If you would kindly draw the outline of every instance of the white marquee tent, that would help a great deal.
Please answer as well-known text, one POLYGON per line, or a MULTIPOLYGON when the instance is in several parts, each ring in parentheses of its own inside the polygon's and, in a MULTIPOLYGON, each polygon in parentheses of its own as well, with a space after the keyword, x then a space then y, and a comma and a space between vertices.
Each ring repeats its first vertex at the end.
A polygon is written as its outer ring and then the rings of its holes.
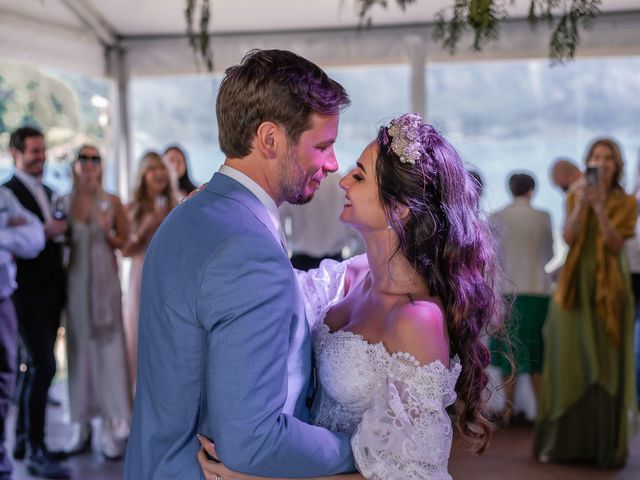
MULTIPOLYGON (((238 62, 250 48, 284 48, 292 50, 324 66, 387 63, 408 63, 411 67, 411 101, 414 111, 425 112, 425 66, 428 62, 479 59, 547 57, 548 53, 548 28, 543 25, 531 31, 524 18, 530 0, 517 0, 508 9, 512 19, 501 27, 501 39, 478 53, 470 49, 470 37, 462 41, 457 55, 452 57, 431 39, 435 12, 452 4, 454 0, 418 0, 403 11, 391 0, 388 11, 376 6, 372 13, 373 27, 362 32, 357 29, 358 19, 354 0, 211 0, 212 16, 210 27, 215 69, 220 70, 238 62)), ((114 119, 111 150, 117 157, 121 193, 126 194, 128 188, 130 143, 127 96, 129 79, 134 76, 195 73, 200 71, 185 34, 184 0, 0 0, 0 61, 13 61, 53 66, 113 80, 114 119)), ((591 30, 583 35, 578 52, 579 56, 640 55, 640 0, 603 0, 602 13, 591 30)))

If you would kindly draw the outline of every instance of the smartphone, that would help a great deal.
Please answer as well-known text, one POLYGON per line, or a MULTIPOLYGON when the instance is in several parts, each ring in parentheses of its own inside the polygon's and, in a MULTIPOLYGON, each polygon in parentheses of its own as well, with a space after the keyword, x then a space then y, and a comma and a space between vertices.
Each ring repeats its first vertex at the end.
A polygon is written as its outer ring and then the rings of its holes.
POLYGON ((588 166, 586 170, 586 178, 588 186, 596 186, 599 182, 600 172, 600 168, 598 167, 592 166, 588 166))

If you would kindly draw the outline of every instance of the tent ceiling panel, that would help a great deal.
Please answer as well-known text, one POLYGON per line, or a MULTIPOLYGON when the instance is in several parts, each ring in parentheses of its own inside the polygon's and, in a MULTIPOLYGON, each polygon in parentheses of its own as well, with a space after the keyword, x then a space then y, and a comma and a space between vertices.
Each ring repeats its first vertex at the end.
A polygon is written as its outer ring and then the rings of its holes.
POLYGON ((46 22, 74 28, 82 28, 83 24, 64 2, 60 0, 0 0, 0 17, 9 14, 19 15, 46 22))
POLYGON ((67 69, 80 72, 94 76, 103 76, 105 72, 104 57, 104 49, 93 34, 76 25, 56 23, 38 19, 18 13, 8 12, 3 12, 0 6, 0 61, 12 61, 67 69))
MULTIPOLYGON (((245 0, 211 0, 211 16, 210 31, 214 33, 282 31, 292 30, 352 27, 358 24, 356 5, 353 0, 273 0, 267 1, 245 0)), ((113 0, 106 2, 91 0, 94 5, 99 8, 106 19, 124 36, 171 34, 183 34, 185 30, 184 9, 185 0, 172 0, 160 2, 153 0, 140 0, 133 2, 126 0, 113 0)), ((419 0, 416 4, 408 7, 405 13, 393 1, 386 12, 379 6, 372 11, 374 23, 378 25, 392 25, 406 23, 418 23, 431 21, 438 10, 449 4, 451 0, 419 0)))
MULTIPOLYGON (((546 56, 548 51, 546 27, 542 25, 533 33, 523 19, 507 22, 501 29, 502 37, 479 53, 469 51, 470 37, 462 40, 457 56, 451 57, 431 40, 432 28, 428 25, 440 9, 451 4, 454 0, 418 0, 404 12, 391 0, 387 12, 378 6, 372 11, 374 28, 359 32, 352 28, 358 21, 354 0, 211 0, 214 61, 218 71, 238 61, 249 48, 289 48, 324 65, 340 65, 407 61, 407 44, 422 42, 429 60, 483 59, 546 56)), ((185 40, 184 0, 0 0, 0 58, 61 67, 92 74, 105 75, 107 70, 103 45, 117 41, 127 49, 127 69, 132 75, 191 73, 197 71, 193 53, 185 40)), ((640 5, 637 0, 604 0, 603 7, 605 14, 595 22, 593 31, 584 33, 578 55, 640 54, 640 5), (623 13, 611 13, 619 10, 628 10, 623 13)), ((513 17, 525 14, 529 0, 518 0, 509 9, 513 17)))
MULTIPOLYGON (((74 27, 82 26, 73 10, 87 10, 92 11, 122 37, 148 35, 179 35, 185 33, 184 0, 16 0, 0 0, 0 12, 12 12, 51 22, 74 27)), ((212 0, 211 33, 238 33, 342 28, 355 26, 358 22, 355 0, 212 0)), ((372 11, 374 25, 393 25, 431 22, 438 11, 451 5, 454 0, 417 0, 403 12, 393 0, 389 0, 388 10, 376 5, 372 11)), ((602 11, 634 10, 639 8, 638 0, 604 0, 602 11)), ((509 14, 514 17, 526 16, 529 0, 519 0, 508 6, 509 14)))
MULTIPOLYGON (((349 28, 359 25, 355 0, 271 0, 267 1, 245 0, 211 0, 212 9, 210 32, 215 33, 288 31, 295 30, 349 28)), ((184 0, 172 0, 160 2, 153 0, 140 0, 133 2, 126 0, 113 0, 106 2, 91 0, 94 5, 99 5, 104 16, 125 36, 166 33, 173 34, 181 34, 185 32, 184 9, 184 0)), ((388 9, 376 5, 371 11, 373 24, 379 26, 424 23, 433 22, 437 13, 444 8, 450 7, 454 0, 418 0, 403 11, 394 0, 388 0, 388 9)), ((637 9, 639 5, 638 0, 604 0, 603 11, 612 11, 624 9, 637 9)), ((512 17, 525 17, 528 12, 529 0, 519 0, 507 8, 512 17)))

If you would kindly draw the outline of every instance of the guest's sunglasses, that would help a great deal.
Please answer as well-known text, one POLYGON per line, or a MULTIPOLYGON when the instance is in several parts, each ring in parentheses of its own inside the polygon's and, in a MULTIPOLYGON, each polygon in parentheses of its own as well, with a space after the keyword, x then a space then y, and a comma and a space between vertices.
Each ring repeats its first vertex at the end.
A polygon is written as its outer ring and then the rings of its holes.
POLYGON ((99 156, 95 156, 79 155, 78 157, 78 161, 83 164, 88 162, 90 161, 96 164, 100 164, 101 162, 101 157, 99 156))

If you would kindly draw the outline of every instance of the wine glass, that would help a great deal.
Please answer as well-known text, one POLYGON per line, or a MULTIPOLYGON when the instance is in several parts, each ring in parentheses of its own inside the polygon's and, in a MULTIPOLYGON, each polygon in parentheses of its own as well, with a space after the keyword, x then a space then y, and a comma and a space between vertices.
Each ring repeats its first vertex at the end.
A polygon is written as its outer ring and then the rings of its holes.
POLYGON ((103 229, 110 231, 113 223, 112 218, 112 204, 108 198, 103 198, 98 201, 98 212, 100 224, 103 226, 103 229))
POLYGON ((107 199, 101 199, 99 203, 99 209, 101 214, 108 214, 111 207, 111 202, 107 199))
POLYGON ((159 195, 155 197, 154 203, 154 207, 157 213, 158 212, 163 212, 166 208, 168 202, 167 201, 167 197, 164 195, 159 195))
POLYGON ((52 217, 56 220, 63 221, 67 220, 68 216, 68 207, 67 202, 65 197, 61 196, 56 196, 53 202, 53 208, 52 217))

